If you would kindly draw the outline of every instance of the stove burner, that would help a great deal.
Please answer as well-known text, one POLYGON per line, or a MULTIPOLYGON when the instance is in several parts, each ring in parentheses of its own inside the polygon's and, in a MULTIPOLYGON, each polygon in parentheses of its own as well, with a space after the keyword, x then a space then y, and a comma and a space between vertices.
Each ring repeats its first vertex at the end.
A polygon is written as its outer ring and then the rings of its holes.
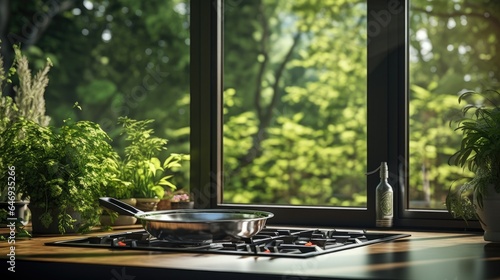
POLYGON ((333 252, 411 236, 407 234, 381 233, 370 233, 364 230, 359 231, 328 229, 283 229, 266 228, 251 238, 234 241, 216 241, 208 244, 174 243, 153 238, 145 230, 100 236, 94 236, 78 239, 45 243, 49 246, 66 246, 120 249, 187 252, 235 254, 240 255, 262 255, 275 257, 309 257, 333 252))

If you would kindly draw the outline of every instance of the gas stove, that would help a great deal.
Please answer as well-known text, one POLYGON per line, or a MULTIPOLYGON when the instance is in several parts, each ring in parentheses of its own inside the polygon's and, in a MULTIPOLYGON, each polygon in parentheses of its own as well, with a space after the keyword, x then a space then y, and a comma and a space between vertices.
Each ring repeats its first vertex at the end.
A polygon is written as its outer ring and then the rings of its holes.
POLYGON ((284 257, 305 258, 377 243, 390 241, 410 236, 406 234, 371 232, 364 230, 316 229, 271 228, 267 227, 251 238, 232 241, 215 241, 207 244, 175 243, 156 239, 143 230, 96 236, 90 236, 71 240, 59 241, 44 243, 48 246, 58 246, 85 247, 118 250, 140 250, 203 253, 265 256, 276 257, 284 257))

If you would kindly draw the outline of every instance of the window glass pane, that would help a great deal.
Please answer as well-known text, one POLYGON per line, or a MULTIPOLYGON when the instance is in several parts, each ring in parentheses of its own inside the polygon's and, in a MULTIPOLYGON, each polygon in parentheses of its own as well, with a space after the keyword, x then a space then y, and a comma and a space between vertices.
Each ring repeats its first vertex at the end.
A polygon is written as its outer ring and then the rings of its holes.
POLYGON ((458 94, 465 90, 483 91, 492 88, 498 88, 498 70, 500 59, 498 53, 499 41, 498 34, 500 18, 498 3, 493 1, 434 1, 414 0, 410 9, 410 164, 409 191, 411 208, 445 209, 445 197, 454 180, 464 174, 461 168, 447 164, 449 157, 459 148, 461 137, 460 132, 455 132, 449 122, 454 118, 465 103, 458 104, 458 94))
POLYGON ((366 206, 366 180, 365 176, 367 156, 366 126, 367 42, 367 9, 365 1, 324 1, 300 0, 272 0, 247 1, 226 1, 224 19, 224 86, 223 101, 224 107, 223 152, 224 174, 223 203, 241 203, 343 206, 366 206))

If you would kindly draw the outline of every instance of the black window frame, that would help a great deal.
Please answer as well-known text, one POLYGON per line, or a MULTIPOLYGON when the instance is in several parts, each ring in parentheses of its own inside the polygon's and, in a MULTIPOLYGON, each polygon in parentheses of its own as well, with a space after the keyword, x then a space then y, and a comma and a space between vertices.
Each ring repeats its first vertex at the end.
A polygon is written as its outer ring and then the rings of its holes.
MULTIPOLYGON (((191 28, 190 50, 191 72, 191 105, 190 109, 191 131, 190 145, 191 161, 190 180, 196 208, 240 208, 261 210, 273 212, 275 216, 267 223, 274 225, 280 225, 342 227, 357 227, 370 228, 375 227, 375 188, 379 180, 377 176, 369 176, 367 180, 367 208, 278 206, 270 205, 239 205, 222 203, 222 190, 224 175, 222 168, 222 145, 223 27, 224 0, 191 0, 190 28, 191 28)), ((448 212, 441 210, 408 210, 408 192, 404 189, 408 184, 408 141, 409 137, 408 124, 408 26, 409 0, 371 0, 367 2, 368 12, 368 80, 367 84, 368 120, 368 170, 373 170, 379 166, 381 161, 387 161, 390 172, 389 180, 394 189, 394 228, 437 229, 464 229, 466 225, 462 220, 452 218, 448 212)), ((466 228, 475 230, 480 228, 479 223, 472 220, 466 228)))

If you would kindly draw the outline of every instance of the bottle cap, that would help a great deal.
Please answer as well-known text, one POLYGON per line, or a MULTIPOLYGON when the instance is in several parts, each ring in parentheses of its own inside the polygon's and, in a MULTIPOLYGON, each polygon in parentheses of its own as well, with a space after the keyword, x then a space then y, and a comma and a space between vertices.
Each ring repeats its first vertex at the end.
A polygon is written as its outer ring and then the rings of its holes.
POLYGON ((388 167, 387 162, 382 162, 379 168, 380 168, 380 178, 387 179, 388 177, 388 167))

